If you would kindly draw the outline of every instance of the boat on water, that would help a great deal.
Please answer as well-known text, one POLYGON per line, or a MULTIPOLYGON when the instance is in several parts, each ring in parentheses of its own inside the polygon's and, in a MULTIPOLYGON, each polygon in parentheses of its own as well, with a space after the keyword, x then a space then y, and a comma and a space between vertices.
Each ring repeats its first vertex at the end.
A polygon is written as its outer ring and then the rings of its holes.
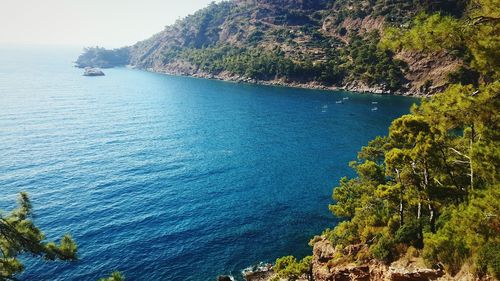
POLYGON ((84 76, 90 76, 88 77, 97 76, 105 76, 104 72, 100 69, 98 68, 86 67, 84 71, 83 77, 84 76))
POLYGON ((349 97, 344 97, 343 100, 346 101, 344 100, 349 100, 349 97))
POLYGON ((379 103, 377 102, 372 102, 372 104, 376 105, 377 104, 379 103))
POLYGON ((337 102, 336 100, 336 104, 342 104, 344 102, 342 100, 338 100, 337 102))
POLYGON ((377 111, 378 109, 378 107, 375 107, 370 110, 374 111, 377 111))

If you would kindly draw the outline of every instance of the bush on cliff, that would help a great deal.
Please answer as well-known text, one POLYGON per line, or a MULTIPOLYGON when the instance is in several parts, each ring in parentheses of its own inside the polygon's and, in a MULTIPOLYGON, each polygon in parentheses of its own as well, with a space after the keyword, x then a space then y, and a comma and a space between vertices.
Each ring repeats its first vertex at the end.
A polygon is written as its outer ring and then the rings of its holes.
POLYGON ((276 275, 271 281, 278 281, 282 279, 293 281, 305 275, 310 275, 312 258, 311 256, 306 257, 299 262, 295 257, 291 256, 287 256, 277 259, 274 268, 276 275))

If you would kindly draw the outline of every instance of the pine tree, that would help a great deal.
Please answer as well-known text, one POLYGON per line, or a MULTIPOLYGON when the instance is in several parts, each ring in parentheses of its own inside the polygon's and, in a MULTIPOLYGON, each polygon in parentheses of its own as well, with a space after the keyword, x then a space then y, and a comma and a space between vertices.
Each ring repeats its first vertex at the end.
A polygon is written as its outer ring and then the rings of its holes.
POLYGON ((64 235, 61 239, 59 244, 52 242, 44 242, 45 237, 42 231, 34 224, 33 219, 32 205, 27 193, 20 193, 18 201, 18 208, 6 215, 0 214, 0 248, 1 252, 0 261, 0 281, 9 280, 17 280, 15 276, 23 271, 24 267, 19 258, 23 255, 30 255, 52 261, 56 260, 67 261, 73 261, 77 259, 77 247, 70 235, 64 235))

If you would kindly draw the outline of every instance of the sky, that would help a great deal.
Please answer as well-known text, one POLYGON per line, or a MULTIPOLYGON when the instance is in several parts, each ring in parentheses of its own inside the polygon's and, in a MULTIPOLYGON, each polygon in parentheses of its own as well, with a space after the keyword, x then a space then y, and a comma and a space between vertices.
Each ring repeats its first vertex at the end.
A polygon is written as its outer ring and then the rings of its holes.
POLYGON ((160 32, 167 25, 173 24, 176 20, 182 18, 210 4, 213 0, 0 0, 0 44, 39 45, 96 46, 112 48, 131 45, 138 41, 146 39, 156 33, 160 32))

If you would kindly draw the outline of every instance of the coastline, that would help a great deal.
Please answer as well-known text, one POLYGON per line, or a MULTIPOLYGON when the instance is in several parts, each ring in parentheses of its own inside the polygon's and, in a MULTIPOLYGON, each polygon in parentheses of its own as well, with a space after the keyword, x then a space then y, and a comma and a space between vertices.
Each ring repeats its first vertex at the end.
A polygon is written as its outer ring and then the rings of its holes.
POLYGON ((344 86, 328 86, 315 82, 302 83, 296 82, 287 82, 282 79, 268 80, 261 80, 249 78, 231 74, 226 72, 222 72, 218 74, 213 74, 196 71, 192 73, 179 71, 167 71, 163 69, 151 68, 143 68, 130 65, 126 67, 166 75, 187 77, 236 83, 241 83, 257 85, 303 89, 329 91, 347 91, 359 94, 390 95, 417 98, 424 98, 430 96, 422 93, 408 91, 404 92, 400 91, 386 91, 379 87, 371 87, 362 85, 355 83, 348 84, 344 86))

